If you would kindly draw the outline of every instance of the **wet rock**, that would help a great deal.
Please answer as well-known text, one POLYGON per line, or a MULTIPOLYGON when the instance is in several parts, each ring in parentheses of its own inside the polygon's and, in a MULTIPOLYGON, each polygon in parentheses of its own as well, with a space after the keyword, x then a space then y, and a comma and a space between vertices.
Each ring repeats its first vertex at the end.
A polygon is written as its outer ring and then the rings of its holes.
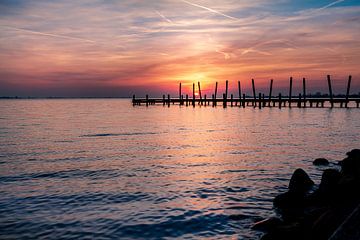
POLYGON ((324 169, 319 187, 319 190, 326 191, 328 191, 335 188, 339 181, 341 177, 341 175, 339 171, 335 169, 326 169, 325 171, 324 169))
POLYGON ((360 159, 359 159, 355 157, 348 157, 338 163, 341 165, 341 173, 345 175, 352 176, 357 177, 355 178, 360 178, 360 159))
POLYGON ((269 232, 263 236, 262 236, 261 240, 289 240, 289 239, 293 240, 297 240, 304 239, 304 230, 300 224, 301 223, 295 222, 291 222, 293 223, 287 223, 269 232))
POLYGON ((360 149, 355 149, 351 150, 352 151, 346 153, 347 156, 351 158, 355 158, 359 159, 360 157, 360 149))
POLYGON ((314 160, 313 163, 313 164, 317 166, 324 165, 328 165, 329 163, 329 161, 327 159, 323 158, 318 158, 314 160))
POLYGON ((274 206, 281 209, 286 209, 300 207, 303 205, 304 195, 304 194, 297 192, 293 191, 289 191, 275 197, 273 201, 274 206))
POLYGON ((299 168, 295 170, 290 180, 289 185, 289 191, 294 192, 301 193, 305 194, 314 184, 314 183, 303 169, 299 168))
POLYGON ((337 198, 336 194, 338 185, 341 178, 341 175, 339 171, 335 169, 327 169, 323 171, 321 182, 318 189, 309 197, 310 202, 315 203, 327 203, 334 202, 337 198))
POLYGON ((270 217, 272 218, 265 219, 261 221, 255 223, 252 227, 252 229, 262 231, 271 231, 277 228, 283 223, 281 219, 274 217, 270 217))

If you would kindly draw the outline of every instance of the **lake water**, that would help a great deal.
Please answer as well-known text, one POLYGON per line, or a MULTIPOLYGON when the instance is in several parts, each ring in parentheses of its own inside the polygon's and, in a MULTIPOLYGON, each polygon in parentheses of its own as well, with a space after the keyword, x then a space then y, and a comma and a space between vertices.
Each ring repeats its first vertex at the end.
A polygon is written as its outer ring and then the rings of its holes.
POLYGON ((274 215, 272 200, 279 192, 285 191, 294 168, 303 167, 318 184, 322 168, 311 165, 314 158, 325 157, 334 162, 343 159, 347 151, 359 147, 360 121, 360 109, 271 108, 259 109, 248 108, 194 107, 132 106, 130 100, 110 99, 72 99, 68 100, 0 100, 0 239, 31 239, 86 239, 92 238, 99 239, 252 239, 260 237, 261 233, 250 230, 250 226, 257 220, 274 215))

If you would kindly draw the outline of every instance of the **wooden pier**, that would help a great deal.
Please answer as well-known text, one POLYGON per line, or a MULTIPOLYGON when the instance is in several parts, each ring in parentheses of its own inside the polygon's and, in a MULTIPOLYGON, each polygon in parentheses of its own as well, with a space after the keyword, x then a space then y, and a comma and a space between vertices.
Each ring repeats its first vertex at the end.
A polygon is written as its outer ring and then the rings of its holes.
POLYGON ((196 105, 205 106, 214 106, 222 105, 225 109, 228 105, 232 107, 236 106, 245 108, 246 106, 257 107, 260 109, 264 107, 276 107, 280 108, 285 107, 296 107, 300 108, 311 107, 322 108, 327 107, 334 108, 332 107, 348 108, 351 102, 357 108, 359 108, 360 102, 360 97, 350 97, 351 76, 349 76, 347 84, 347 89, 345 97, 334 97, 333 94, 330 75, 328 75, 327 78, 329 93, 327 97, 313 97, 306 94, 306 79, 302 78, 302 94, 300 93, 296 98, 292 93, 293 78, 290 76, 289 87, 289 91, 288 96, 283 96, 280 92, 278 96, 272 96, 273 85, 273 81, 271 78, 270 83, 269 93, 266 97, 263 93, 256 94, 255 82, 252 78, 252 96, 246 96, 246 94, 242 94, 240 81, 238 81, 238 96, 236 97, 232 94, 228 97, 228 82, 226 79, 225 93, 223 93, 222 98, 217 98, 218 82, 215 83, 215 89, 210 99, 206 95, 202 95, 200 83, 198 81, 198 98, 196 98, 195 91, 195 83, 193 83, 192 90, 192 98, 189 98, 188 93, 184 96, 182 93, 182 86, 180 82, 179 87, 179 94, 177 98, 171 98, 169 94, 165 95, 161 98, 150 98, 147 94, 145 98, 137 98, 133 94, 132 102, 134 106, 139 105, 148 105, 162 104, 163 106, 178 105, 191 106, 195 107, 196 105))

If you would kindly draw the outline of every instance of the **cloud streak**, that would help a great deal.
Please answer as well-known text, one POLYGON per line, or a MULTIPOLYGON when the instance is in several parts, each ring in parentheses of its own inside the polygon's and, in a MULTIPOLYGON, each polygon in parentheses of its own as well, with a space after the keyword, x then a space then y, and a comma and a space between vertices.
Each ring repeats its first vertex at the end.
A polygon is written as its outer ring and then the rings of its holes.
POLYGON ((208 7, 207 7, 197 4, 184 0, 180 0, 183 2, 189 5, 197 7, 208 11, 222 16, 232 20, 239 20, 238 18, 230 16, 230 15, 225 14, 221 12, 208 7))
POLYGON ((23 32, 23 33, 27 33, 32 34, 45 36, 50 37, 58 38, 72 40, 80 41, 88 43, 96 43, 96 42, 91 40, 82 38, 74 37, 63 35, 49 33, 36 31, 26 29, 22 28, 20 28, 9 26, 0 25, 0 27, 12 30, 23 32))

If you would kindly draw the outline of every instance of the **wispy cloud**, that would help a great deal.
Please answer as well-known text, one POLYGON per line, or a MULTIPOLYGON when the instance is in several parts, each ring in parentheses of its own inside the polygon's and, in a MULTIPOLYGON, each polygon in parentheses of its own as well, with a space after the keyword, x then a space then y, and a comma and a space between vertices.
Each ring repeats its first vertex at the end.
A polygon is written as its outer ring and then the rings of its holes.
POLYGON ((9 26, 0 25, 0 27, 12 30, 19 31, 25 33, 40 35, 50 37, 65 39, 71 40, 75 40, 84 42, 89 43, 96 43, 95 41, 87 39, 82 38, 74 37, 63 35, 56 34, 43 32, 35 31, 22 28, 20 28, 9 26))
POLYGON ((315 10, 320 11, 335 5, 339 3, 346 1, 344 0, 339 0, 335 1, 320 8, 319 8, 315 10))
POLYGON ((172 24, 174 22, 172 21, 159 12, 160 11, 155 10, 155 13, 161 17, 161 18, 167 22, 172 24))
POLYGON ((234 20, 239 20, 238 18, 230 16, 230 15, 225 14, 221 12, 208 7, 204 6, 194 3, 184 0, 181 0, 181 1, 190 5, 193 6, 206 10, 210 12, 215 13, 224 17, 234 20))

